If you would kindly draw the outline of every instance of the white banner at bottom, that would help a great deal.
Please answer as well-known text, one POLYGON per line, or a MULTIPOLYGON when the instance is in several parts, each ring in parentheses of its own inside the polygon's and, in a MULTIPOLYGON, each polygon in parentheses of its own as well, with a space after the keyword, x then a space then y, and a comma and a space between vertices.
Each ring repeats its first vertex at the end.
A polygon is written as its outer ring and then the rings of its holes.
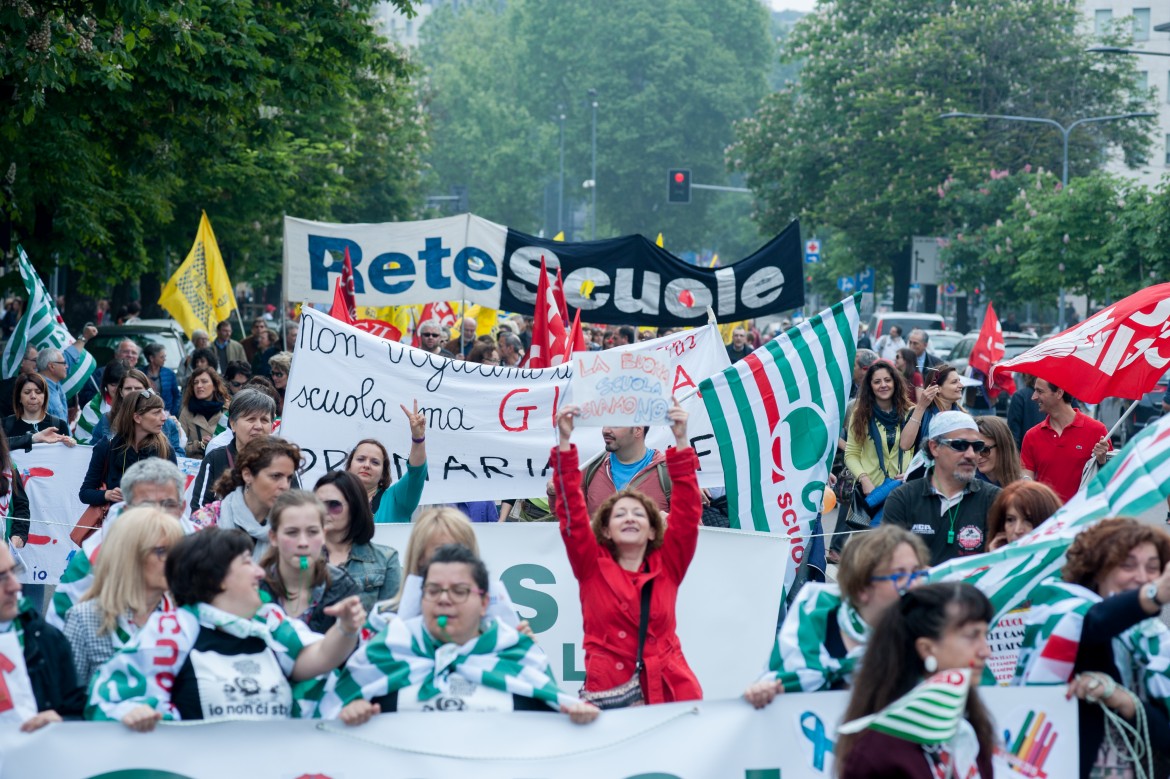
MULTIPOLYGON (((234 722, 161 726, 153 734, 136 734, 117 723, 68 723, 52 725, 34 734, 0 733, 2 776, 94 779, 117 772, 119 778, 220 779, 227 775, 287 779, 306 776, 334 779, 371 776, 408 779, 473 775, 479 778, 684 779, 792 779, 833 777, 834 734, 849 693, 785 694, 761 712, 741 700, 669 704, 606 712, 590 726, 573 726, 565 715, 528 712, 505 714, 444 713, 384 714, 355 729, 336 722, 287 721, 266 723, 234 722)), ((995 777, 1077 777, 1077 720, 1075 704, 1064 700, 1064 687, 980 689, 1009 750, 998 753, 995 777)))

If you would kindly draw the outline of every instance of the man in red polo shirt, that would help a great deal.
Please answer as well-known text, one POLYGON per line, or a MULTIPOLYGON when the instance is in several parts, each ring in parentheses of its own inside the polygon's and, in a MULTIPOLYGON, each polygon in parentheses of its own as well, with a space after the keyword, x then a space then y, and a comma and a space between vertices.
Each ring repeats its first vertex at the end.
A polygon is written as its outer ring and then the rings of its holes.
POLYGON ((1065 391, 1043 379, 1036 378, 1032 398, 1047 417, 1024 434, 1021 449, 1021 459, 1025 475, 1052 487, 1064 502, 1068 502, 1078 491, 1084 468, 1090 457, 1095 457, 1099 465, 1104 465, 1107 452, 1111 449, 1105 426, 1077 409, 1065 391))

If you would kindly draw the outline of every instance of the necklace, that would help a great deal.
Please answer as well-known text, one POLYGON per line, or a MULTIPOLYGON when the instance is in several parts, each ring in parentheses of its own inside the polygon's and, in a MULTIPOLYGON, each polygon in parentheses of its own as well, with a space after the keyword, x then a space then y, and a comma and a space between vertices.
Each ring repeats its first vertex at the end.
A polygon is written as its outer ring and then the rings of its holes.
POLYGON ((955 540, 955 524, 961 504, 961 496, 960 500, 952 507, 947 510, 947 514, 949 521, 949 527, 947 537, 947 544, 953 544, 955 540))

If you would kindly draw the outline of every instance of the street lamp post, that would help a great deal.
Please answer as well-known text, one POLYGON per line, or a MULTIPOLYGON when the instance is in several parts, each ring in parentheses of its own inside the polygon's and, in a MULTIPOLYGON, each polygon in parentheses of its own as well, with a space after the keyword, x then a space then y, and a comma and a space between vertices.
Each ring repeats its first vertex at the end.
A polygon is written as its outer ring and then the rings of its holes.
POLYGON ((559 110, 560 147, 559 152, 559 174, 558 197, 558 211, 556 223, 558 232, 563 234, 564 192, 564 176, 565 172, 564 159, 564 127, 566 117, 563 106, 558 106, 559 110))
MULTIPOLYGON (((1096 117, 1087 117, 1076 120, 1066 126, 1052 119, 1047 118, 1009 115, 999 115, 959 112, 950 112, 940 115, 939 119, 970 118, 1010 121, 1044 124, 1057 128, 1062 135, 1062 192, 1067 191, 1069 170, 1069 138, 1072 130, 1083 124, 1138 118, 1153 117, 1157 115, 1150 112, 1138 112, 1096 117)), ((1064 330, 1066 326, 1065 317, 1065 292, 1062 275, 1059 297, 1058 330, 1064 330)))
POLYGON ((592 130, 591 153, 592 162, 591 169, 591 240, 596 240, 597 204, 597 175, 596 171, 597 161, 597 112, 598 106, 596 89, 589 89, 588 94, 591 99, 592 115, 592 130))

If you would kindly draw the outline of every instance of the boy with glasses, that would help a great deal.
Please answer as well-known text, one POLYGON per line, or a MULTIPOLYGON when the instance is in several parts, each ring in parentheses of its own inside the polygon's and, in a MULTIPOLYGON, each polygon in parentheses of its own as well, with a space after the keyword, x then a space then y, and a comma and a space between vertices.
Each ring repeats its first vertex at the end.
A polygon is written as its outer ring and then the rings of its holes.
POLYGON ((960 411, 945 411, 933 417, 926 452, 934 460, 925 478, 912 480, 894 490, 886 501, 883 523, 901 526, 920 536, 930 550, 932 566, 955 557, 986 552, 986 518, 1000 488, 976 479, 978 457, 985 445, 973 418, 960 411))

